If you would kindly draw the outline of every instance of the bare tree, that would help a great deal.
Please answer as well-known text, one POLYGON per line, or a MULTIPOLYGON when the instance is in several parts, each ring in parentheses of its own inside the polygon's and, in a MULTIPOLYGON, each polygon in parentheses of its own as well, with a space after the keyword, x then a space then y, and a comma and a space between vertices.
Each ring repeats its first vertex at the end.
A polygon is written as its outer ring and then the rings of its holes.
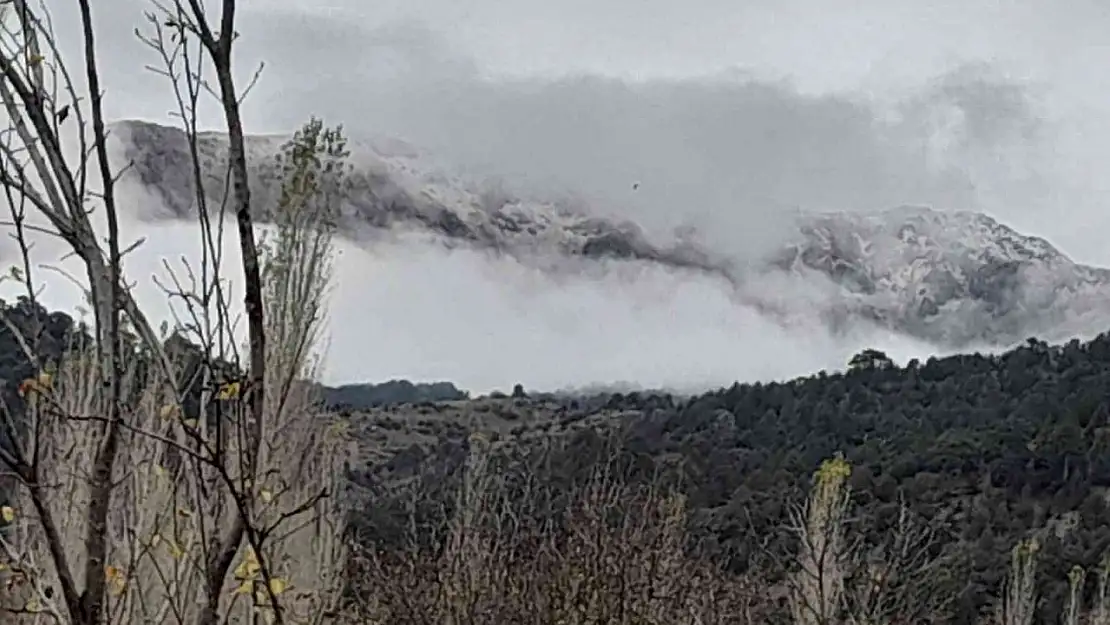
POLYGON ((882 533, 875 545, 861 548, 854 557, 846 595, 846 611, 849 622, 859 625, 880 625, 892 623, 944 622, 955 599, 958 581, 958 566, 942 551, 941 544, 946 537, 942 524, 921 518, 903 501, 899 504, 897 517, 892 527, 882 533))
POLYGON ((537 465, 505 467, 494 461, 503 447, 478 433, 472 437, 453 511, 447 516, 443 535, 420 536, 433 533, 413 512, 403 544, 394 549, 374 548, 358 553, 355 581, 360 624, 534 624, 613 625, 688 623, 704 625, 763 622, 749 617, 749 587, 708 560, 688 550, 685 497, 656 479, 636 486, 611 463, 602 463, 583 481, 555 494, 537 465), (549 504, 556 496, 567 504, 552 516, 549 504), (509 488, 508 481, 520 479, 519 489, 509 488))
MULTIPOLYGON (((249 377, 241 391, 248 407, 250 424, 244 433, 245 451, 244 478, 256 470, 264 420, 266 338, 259 255, 254 232, 244 131, 240 111, 241 96, 236 88, 233 75, 232 51, 239 32, 235 30, 236 0, 222 0, 217 30, 210 23, 201 0, 176 0, 170 5, 157 5, 160 11, 148 15, 155 26, 155 38, 147 41, 161 53, 166 63, 166 72, 176 86, 183 121, 195 146, 196 104, 202 87, 217 96, 224 113, 228 133, 227 156, 227 174, 231 187, 230 199, 239 237, 249 342, 249 377), (203 56, 209 59, 216 78, 216 88, 212 89, 203 72, 203 56), (171 43, 167 46, 164 30, 156 25, 162 17, 171 43), (182 97, 179 82, 182 78, 186 82, 187 100, 182 97), (182 67, 174 65, 179 59, 182 67)), ((202 622, 214 622, 218 608, 218 590, 247 531, 247 514, 240 514, 218 543, 208 564, 208 600, 202 622)), ((194 147, 193 152, 198 187, 198 209, 201 221, 211 224, 204 196, 204 183, 194 147)), ((259 564, 264 574, 269 574, 264 558, 259 564)))
POLYGON ((162 73, 170 78, 190 147, 203 254, 176 267, 166 264, 165 293, 176 303, 174 328, 156 331, 133 296, 124 274, 124 258, 132 248, 122 241, 116 185, 121 174, 110 161, 101 98, 92 2, 77 0, 84 47, 83 87, 58 49, 47 7, 11 0, 0 5, 0 93, 9 126, 0 136, 0 183, 13 214, 10 224, 23 256, 19 277, 32 303, 38 295, 26 232, 33 228, 60 238, 85 267, 85 293, 93 311, 92 336, 73 335, 70 348, 53 361, 39 352, 35 337, 6 320, 39 373, 23 383, 24 406, 3 412, 4 433, 11 444, 0 449, 0 460, 20 485, 1 512, 10 526, 0 541, 6 568, 22 582, 17 604, 7 607, 33 621, 82 624, 192 622, 208 625, 236 617, 285 623, 287 612, 301 622, 318 622, 334 606, 343 560, 340 511, 333 497, 344 438, 341 424, 318 413, 311 383, 331 256, 332 213, 342 187, 346 152, 342 136, 314 120, 292 139, 276 169, 281 199, 267 210, 275 223, 275 238, 263 247, 255 239, 239 93, 231 76, 236 2, 224 0, 213 27, 200 0, 155 4, 144 40, 160 55, 162 73), (237 228, 249 350, 244 364, 235 343, 231 287, 222 263, 223 216, 229 206, 237 228), (228 130, 223 141, 202 143, 197 127, 197 104, 203 93, 219 100, 228 130), (229 191, 210 194, 211 167, 213 151, 229 191), (46 221, 41 226, 28 223, 27 209, 46 221))
POLYGON ((1087 574, 1087 570, 1078 565, 1071 568, 1068 575, 1069 587, 1068 595, 1061 621, 1065 625, 1079 625, 1081 616, 1083 609, 1083 592, 1087 574))
POLYGON ((1110 624, 1110 553, 1105 553, 1096 569, 1097 584, 1091 614, 1091 625, 1105 625, 1110 624))
POLYGON ((1001 608, 1000 621, 1005 625, 1029 625, 1034 621, 1037 603, 1036 586, 1036 570, 1040 547, 1040 541, 1034 537, 1020 542, 1011 552, 1011 564, 1009 574, 1006 580, 1001 608))
POLYGON ((894 525, 875 536, 869 536, 862 519, 854 517, 848 483, 852 467, 839 455, 822 463, 816 472, 806 502, 791 509, 786 531, 793 538, 794 549, 784 546, 778 551, 765 546, 776 542, 773 536, 753 537, 776 570, 787 572, 786 585, 791 621, 796 624, 828 625, 846 623, 857 625, 882 625, 894 623, 943 622, 960 586, 959 568, 952 557, 941 548, 945 540, 943 520, 928 521, 913 512, 904 501, 900 503, 894 525))
POLYGON ((845 534, 850 498, 847 482, 852 468, 841 456, 822 462, 815 476, 809 497, 804 506, 792 513, 791 531, 798 539, 797 569, 790 583, 790 606, 794 622, 798 625, 828 625, 838 622, 843 606, 845 586, 849 574, 850 556, 845 534))

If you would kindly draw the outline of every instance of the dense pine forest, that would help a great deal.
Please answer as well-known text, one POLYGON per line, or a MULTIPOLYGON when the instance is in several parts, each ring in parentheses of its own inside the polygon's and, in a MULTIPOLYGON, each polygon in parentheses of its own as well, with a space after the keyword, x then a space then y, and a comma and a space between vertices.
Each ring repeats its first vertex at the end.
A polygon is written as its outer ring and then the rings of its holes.
MULTIPOLYGON (((918 606, 935 622, 976 623, 997 613, 1016 546, 1031 538, 1040 546, 1036 571, 1039 615, 1046 622, 1060 619, 1076 565, 1091 573, 1080 589, 1088 599, 1096 593, 1096 575, 1110 546, 1110 514, 1107 507, 1110 470, 1110 336, 1054 347, 1034 340, 1001 356, 963 355, 895 366, 879 352, 862 352, 844 372, 818 374, 784 383, 741 384, 686 399, 653 392, 577 398, 540 397, 440 406, 400 406, 378 412, 373 430, 399 430, 407 419, 425 434, 423 445, 398 436, 396 453, 382 457, 361 480, 380 485, 419 474, 422 494, 449 488, 444 479, 465 462, 466 433, 501 422, 500 440, 513 442, 505 449, 540 448, 526 470, 569 492, 572 481, 602 466, 616 466, 631 481, 670 479, 686 496, 689 544, 736 576, 755 576, 774 588, 788 576, 798 544, 790 513, 805 500, 814 472, 825 459, 841 457, 851 466, 848 533, 864 544, 863 553, 913 548, 921 552, 906 555, 901 592, 922 591, 918 606)), ((411 492, 396 496, 395 514, 405 517, 411 492)), ((772 607, 767 617, 788 616, 772 607)))

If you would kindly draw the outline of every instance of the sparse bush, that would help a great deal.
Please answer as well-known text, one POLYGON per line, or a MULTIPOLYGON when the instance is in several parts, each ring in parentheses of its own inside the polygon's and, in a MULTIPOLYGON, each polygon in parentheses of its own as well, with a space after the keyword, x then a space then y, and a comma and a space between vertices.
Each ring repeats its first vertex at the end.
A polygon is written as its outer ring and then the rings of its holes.
MULTIPOLYGON (((794 550, 761 560, 745 574, 730 573, 692 541, 684 496, 660 479, 644 483, 614 472, 622 463, 610 457, 571 488, 546 486, 535 465, 504 464, 486 437, 475 435, 448 504, 422 489, 404 490, 409 501, 402 536, 363 538, 353 555, 346 614, 357 622, 378 625, 518 623, 526 624, 759 623, 842 625, 883 625, 950 622, 951 587, 945 587, 953 562, 931 550, 939 536, 902 506, 892 532, 879 544, 866 544, 855 534, 847 485, 850 468, 839 456, 824 463, 816 473, 807 502, 796 507, 795 525, 776 529, 797 539, 794 550)), ((1014 546, 1012 566, 999 590, 999 612, 981 622, 1008 625, 1033 622, 1038 541, 1032 538, 1014 546)), ((1059 616, 1064 623, 1105 623, 1105 569, 1098 570, 1099 588, 1090 606, 1084 603, 1085 568, 1074 566, 1069 576, 1073 599, 1059 616)), ((771 536, 752 537, 753 541, 771 544, 771 536)))
MULTIPOLYGON (((636 486, 624 483, 608 471, 598 470, 572 493, 557 493, 511 487, 501 469, 491 470, 491 443, 485 436, 474 435, 450 516, 441 524, 413 516, 403 543, 391 548, 369 544, 356 553, 351 608, 362 622, 376 624, 520 624, 743 623, 749 619, 751 593, 742 579, 725 574, 718 566, 687 551, 685 501, 679 493, 651 485, 636 486), (570 505, 558 511, 545 506, 560 498, 570 505)), ((428 503, 413 502, 413 510, 428 503)))
POLYGON ((9 591, 2 607, 25 622, 89 625, 145 623, 318 622, 334 608, 345 564, 344 518, 338 498, 346 435, 340 422, 319 409, 314 360, 330 269, 334 206, 344 181, 346 149, 341 132, 313 119, 291 139, 272 168, 277 193, 265 208, 275 232, 269 241, 256 241, 238 91, 232 78, 235 1, 224 0, 218 20, 211 20, 204 2, 154 2, 142 40, 163 60, 160 72, 171 81, 193 168, 193 206, 203 252, 175 267, 168 262, 162 287, 176 317, 157 330, 133 296, 122 258, 129 251, 119 231, 118 166, 109 159, 92 15, 102 7, 87 0, 70 5, 82 29, 84 63, 66 65, 46 5, 15 0, 0 5, 0 93, 9 125, 0 144, 0 183, 21 257, 7 275, 26 290, 26 308, 36 309, 39 289, 27 234, 32 229, 56 235, 84 265, 84 292, 93 322, 72 335, 68 351, 41 349, 42 331, 18 327, 6 310, 0 317, 30 372, 18 385, 19 407, 2 404, 0 462, 13 484, 1 508, 0 558, 9 591), (201 93, 214 93, 227 122, 227 141, 216 150, 227 190, 209 198, 203 170, 212 150, 198 139, 196 112, 201 93), (241 359, 222 240, 226 207, 237 225, 240 279, 247 321, 247 357, 241 359))

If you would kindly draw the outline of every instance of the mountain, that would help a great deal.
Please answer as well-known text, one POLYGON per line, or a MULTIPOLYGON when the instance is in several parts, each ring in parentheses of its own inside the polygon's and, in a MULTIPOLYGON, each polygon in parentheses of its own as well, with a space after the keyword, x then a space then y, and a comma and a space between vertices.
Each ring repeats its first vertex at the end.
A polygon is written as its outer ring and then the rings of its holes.
MULTIPOLYGON (((875 324, 948 348, 1012 345, 1034 335, 1050 339, 1095 334, 1110 321, 1110 270, 1077 264, 1043 239, 1021 234, 985 214, 906 206, 870 213, 797 212, 791 216, 790 236, 770 247, 774 251, 752 261, 735 252, 699 243, 695 231, 657 241, 635 223, 599 216, 580 203, 527 199, 457 173, 422 150, 397 139, 381 138, 351 142, 353 170, 348 176, 340 225, 346 235, 357 240, 385 232, 409 231, 430 235, 446 245, 475 247, 507 255, 555 272, 571 261, 587 262, 610 259, 656 263, 678 270, 704 272, 730 282, 740 303, 753 307, 784 324, 822 322, 835 332, 844 332, 861 323, 875 324)), ((127 176, 162 199, 166 212, 144 215, 149 219, 181 219, 191 215, 194 194, 186 137, 179 129, 138 121, 122 121, 112 126, 125 160, 134 163, 127 176)), ((247 141, 257 207, 274 205, 278 170, 273 159, 288 136, 251 136, 247 141)), ((197 144, 207 174, 223 171, 225 138, 219 133, 204 133, 197 144)), ((219 185, 214 182, 206 194, 219 200, 219 185)))
POLYGON ((1105 327, 1110 311, 1110 271, 1075 263, 1043 239, 1021 234, 982 213, 946 211, 907 206, 872 214, 848 213, 809 215, 798 221, 799 236, 770 262, 775 269, 795 275, 815 273, 832 281, 838 288, 838 302, 833 311, 842 318, 853 315, 871 319, 908 334, 953 347, 1014 343, 1034 335, 1052 340, 1080 334, 1093 334, 1105 327))

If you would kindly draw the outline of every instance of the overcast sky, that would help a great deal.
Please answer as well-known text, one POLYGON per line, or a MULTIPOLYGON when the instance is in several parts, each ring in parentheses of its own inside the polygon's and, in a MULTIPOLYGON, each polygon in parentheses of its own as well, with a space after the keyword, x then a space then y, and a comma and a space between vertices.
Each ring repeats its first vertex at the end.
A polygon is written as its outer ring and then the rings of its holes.
MULTIPOLYGON (((1066 73, 1073 79, 1098 77, 1097 67, 1083 65, 1098 60, 1099 48, 1104 47, 1108 8, 1097 0, 1025 1, 1009 0, 938 0, 926 3, 909 0, 746 0, 690 0, 680 3, 658 0, 472 0, 464 3, 451 0, 333 0, 314 2, 291 0, 243 0, 240 26, 248 46, 260 57, 287 56, 339 52, 336 71, 350 70, 372 59, 349 48, 356 33, 404 22, 420 23, 445 36, 451 45, 492 73, 563 75, 573 71, 633 77, 684 77, 740 67, 775 76, 789 76, 809 90, 856 88, 873 81, 882 89, 896 82, 915 86, 925 76, 972 58, 1014 62, 1031 73, 1066 73), (310 31, 293 34, 292 30, 305 27, 310 31)), ((98 8, 114 38, 104 44, 122 52, 133 45, 128 34, 145 7, 142 0, 117 0, 98 8)))
MULTIPOLYGON (((252 130, 289 130, 313 113, 361 132, 400 134, 473 166, 600 195, 608 204, 653 203, 614 195, 626 189, 629 177, 659 181, 650 196, 657 204, 638 207, 672 227, 678 197, 722 219, 718 203, 868 209, 902 202, 987 210, 1026 230, 1036 230, 1082 260, 1110 263, 1110 252, 1090 233, 1109 225, 1101 164, 1110 146, 1110 7, 1093 0, 244 0, 240 22, 240 73, 244 82, 259 60, 269 64, 245 111, 252 130), (769 94, 736 83, 754 77, 769 94), (604 168, 585 152, 605 157, 604 168)), ((114 0, 99 7, 111 115, 164 118, 170 104, 161 78, 138 70, 153 57, 130 32, 139 23, 145 0, 114 0)), ((706 222, 706 215, 683 213, 683 220, 706 222)))
MULTIPOLYGON (((252 131, 290 131, 314 113, 359 133, 402 136, 480 174, 495 174, 524 189, 581 193, 599 210, 619 214, 664 231, 682 224, 697 224, 712 245, 741 255, 773 240, 785 209, 877 209, 904 203, 986 211, 1024 231, 1044 236, 1078 260, 1110 265, 1108 191, 1103 168, 1110 160, 1110 5, 1093 0, 1022 1, 888 0, 463 0, 243 0, 240 18, 239 69, 241 85, 263 59, 268 66, 244 110, 252 131)), ((486 320, 475 341, 504 326, 524 349, 491 354, 480 375, 483 384, 541 360, 581 361, 599 338, 584 325, 573 340, 558 317, 522 322, 515 294, 492 290, 477 258, 453 258, 443 271, 417 251, 387 258, 378 251, 378 268, 394 290, 373 292, 396 303, 394 312, 378 311, 396 327, 415 306, 434 309, 469 301, 472 328, 486 320), (449 275, 473 286, 431 302, 403 289, 449 275)), ((759 369, 729 369, 734 352, 751 347, 751 331, 733 335, 738 322, 723 307, 709 333, 696 298, 663 302, 649 315, 643 302, 632 296, 606 308, 604 326, 625 328, 608 349, 627 352, 623 359, 597 362, 574 381, 648 375, 635 367, 655 367, 656 379, 726 379, 759 369), (689 340, 652 355, 629 348, 637 333, 689 328, 689 340), (712 374, 692 374, 714 343, 712 374), (659 371, 670 361, 683 372, 659 371)), ((131 33, 141 23, 145 0, 113 0, 96 5, 110 116, 163 119, 172 104, 162 79, 141 69, 156 59, 131 33)), ((463 345, 415 346, 416 330, 397 344, 404 370, 434 377, 463 345)), ((840 345, 811 361, 788 358, 767 367, 800 372, 835 361, 852 345, 840 345)), ((584 283, 560 294, 580 309, 616 287, 584 283)), ((361 286, 342 286, 353 301, 339 312, 350 320, 372 305, 361 286)), ((58 14, 60 37, 77 52, 73 22, 58 14)), ((545 384, 568 381, 553 369, 534 377, 545 384)), ((367 275, 365 266, 354 264, 348 280, 367 275)), ((399 337, 384 330, 365 343, 399 337)), ((384 375, 385 364, 365 375, 384 375)))

